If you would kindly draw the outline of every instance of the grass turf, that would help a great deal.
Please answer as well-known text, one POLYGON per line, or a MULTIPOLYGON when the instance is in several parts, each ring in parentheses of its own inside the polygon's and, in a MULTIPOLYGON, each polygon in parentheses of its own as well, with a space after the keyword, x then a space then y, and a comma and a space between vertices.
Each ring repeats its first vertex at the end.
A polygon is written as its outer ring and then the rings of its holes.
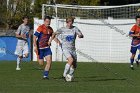
POLYGON ((42 77, 42 70, 39 70, 35 69, 35 63, 31 62, 23 62, 22 65, 22 69, 21 71, 17 71, 15 70, 16 66, 16 62, 0 62, 0 93, 139 93, 140 89, 140 67, 135 67, 135 71, 130 69, 128 64, 123 64, 101 63, 78 63, 78 67, 75 73, 74 81, 72 82, 66 82, 62 79, 61 78, 65 64, 66 63, 58 62, 53 62, 52 67, 52 68, 49 75, 50 79, 48 80, 43 80, 42 77))

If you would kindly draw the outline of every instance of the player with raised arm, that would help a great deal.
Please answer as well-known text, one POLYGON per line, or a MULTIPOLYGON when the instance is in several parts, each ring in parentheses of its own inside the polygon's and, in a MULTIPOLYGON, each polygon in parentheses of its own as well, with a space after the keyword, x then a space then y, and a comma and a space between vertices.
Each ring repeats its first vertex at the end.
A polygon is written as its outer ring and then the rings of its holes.
POLYGON ((51 18, 50 16, 46 16, 44 19, 44 24, 40 25, 37 29, 37 30, 34 34, 34 38, 33 40, 34 46, 34 50, 36 53, 37 51, 39 56, 39 60, 38 60, 40 65, 44 65, 44 58, 45 58, 47 63, 44 69, 43 78, 46 79, 50 79, 48 78, 50 67, 51 69, 52 57, 52 52, 50 48, 50 45, 54 37, 53 32, 53 30, 50 26, 51 18))
POLYGON ((27 58, 28 56, 29 51, 28 46, 28 41, 27 40, 29 36, 29 33, 30 29, 28 25, 28 17, 26 16, 22 18, 23 22, 18 28, 18 29, 15 34, 16 34, 16 36, 18 39, 16 48, 15 53, 18 57, 17 58, 17 65, 16 70, 21 70, 20 65, 20 61, 21 63, 22 58, 27 58))
POLYGON ((129 36, 133 37, 132 38, 131 48, 130 52, 132 53, 130 60, 131 65, 130 66, 131 69, 134 70, 133 64, 134 62, 134 60, 137 50, 139 50, 138 58, 136 60, 137 67, 139 65, 140 53, 140 16, 136 16, 135 20, 136 18, 136 24, 134 25, 133 26, 131 29, 130 33, 129 31, 129 36))
POLYGON ((63 76, 64 77, 66 77, 67 74, 73 75, 74 74, 74 70, 77 66, 77 58, 75 45, 75 41, 77 36, 80 38, 83 38, 84 37, 80 30, 75 26, 73 26, 74 20, 74 18, 73 17, 69 17, 67 18, 66 19, 66 27, 63 27, 59 29, 55 32, 56 37, 57 35, 58 42, 59 42, 62 49, 62 51, 64 55, 67 59, 67 62, 64 69, 63 76))

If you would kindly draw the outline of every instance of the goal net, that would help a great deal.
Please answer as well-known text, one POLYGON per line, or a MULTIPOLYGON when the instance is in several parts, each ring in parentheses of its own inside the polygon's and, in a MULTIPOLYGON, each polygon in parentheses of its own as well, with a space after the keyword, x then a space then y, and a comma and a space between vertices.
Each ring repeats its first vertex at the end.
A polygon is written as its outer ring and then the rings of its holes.
MULTIPOLYGON (((83 62, 93 62, 91 61, 100 62, 118 62, 120 63, 129 62, 130 52, 130 50, 131 38, 127 36, 131 28, 135 22, 135 16, 140 14, 140 4, 135 4, 119 6, 88 6, 68 5, 63 5, 59 4, 55 5, 47 5, 43 4, 42 9, 42 18, 46 15, 48 15, 54 17, 53 21, 52 21, 51 25, 53 28, 55 30, 66 25, 65 22, 65 18, 70 16, 74 16, 75 20, 74 25, 78 27, 82 32, 84 35, 84 39, 81 39, 77 38, 76 42, 76 46, 77 50, 76 50, 78 57, 78 61, 83 62)), ((54 56, 57 61, 65 60, 65 58, 60 50, 58 46, 54 46, 53 52, 55 52, 55 56, 54 56)))

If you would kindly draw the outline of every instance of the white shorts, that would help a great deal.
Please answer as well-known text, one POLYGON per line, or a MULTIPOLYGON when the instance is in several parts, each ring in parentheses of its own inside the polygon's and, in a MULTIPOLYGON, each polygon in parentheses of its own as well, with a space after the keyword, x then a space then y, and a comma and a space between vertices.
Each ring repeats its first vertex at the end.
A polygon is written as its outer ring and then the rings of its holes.
POLYGON ((15 52, 15 55, 22 56, 25 54, 28 54, 29 52, 28 46, 28 42, 21 40, 23 41, 19 40, 18 40, 15 52))
POLYGON ((77 55, 75 49, 62 49, 62 51, 65 57, 67 58, 72 57, 74 60, 73 65, 76 69, 77 65, 77 55))

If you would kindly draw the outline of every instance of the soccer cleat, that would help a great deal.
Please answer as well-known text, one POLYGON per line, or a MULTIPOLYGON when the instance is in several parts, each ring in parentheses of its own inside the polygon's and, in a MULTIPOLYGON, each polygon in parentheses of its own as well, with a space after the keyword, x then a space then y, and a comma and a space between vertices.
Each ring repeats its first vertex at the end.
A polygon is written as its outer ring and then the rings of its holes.
POLYGON ((135 60, 138 68, 139 65, 139 61, 137 60, 135 60))
POLYGON ((65 80, 65 76, 64 78, 63 74, 61 78, 65 80))
POLYGON ((17 67, 16 69, 17 71, 21 70, 21 68, 17 67))
POLYGON ((49 80, 48 76, 43 76, 43 79, 45 79, 49 80))
POLYGON ((63 75, 62 74, 62 78, 65 78, 67 76, 63 75))
POLYGON ((66 83, 66 80, 64 76, 62 75, 61 79, 65 81, 66 83))
POLYGON ((130 67, 133 71, 134 69, 133 65, 132 64, 130 67))

